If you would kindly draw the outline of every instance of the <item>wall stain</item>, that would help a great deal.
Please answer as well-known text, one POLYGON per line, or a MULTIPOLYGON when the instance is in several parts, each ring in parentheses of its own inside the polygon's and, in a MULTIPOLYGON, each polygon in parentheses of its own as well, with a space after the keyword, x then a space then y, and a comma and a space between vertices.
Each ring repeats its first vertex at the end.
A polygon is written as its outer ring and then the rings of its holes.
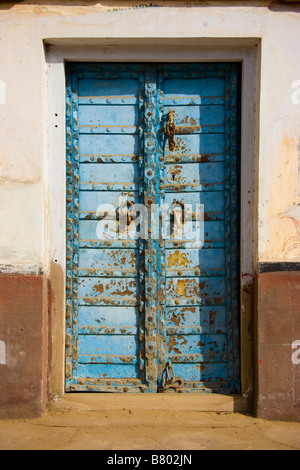
POLYGON ((289 238, 287 240, 284 244, 282 248, 284 255, 288 255, 287 254, 295 249, 300 248, 300 204, 295 204, 292 206, 288 206, 285 210, 285 211, 279 214, 279 218, 283 219, 284 218, 288 218, 292 220, 294 224, 296 231, 297 235, 289 238))

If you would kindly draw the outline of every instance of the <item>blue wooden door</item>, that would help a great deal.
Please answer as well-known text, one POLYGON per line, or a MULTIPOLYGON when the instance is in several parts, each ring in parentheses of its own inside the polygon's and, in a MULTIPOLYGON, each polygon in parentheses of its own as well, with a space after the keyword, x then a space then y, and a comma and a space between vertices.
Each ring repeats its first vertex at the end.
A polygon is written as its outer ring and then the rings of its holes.
POLYGON ((238 169, 237 152, 238 66, 230 64, 67 64, 67 200, 66 391, 131 392, 238 392, 240 388, 238 283, 238 169))

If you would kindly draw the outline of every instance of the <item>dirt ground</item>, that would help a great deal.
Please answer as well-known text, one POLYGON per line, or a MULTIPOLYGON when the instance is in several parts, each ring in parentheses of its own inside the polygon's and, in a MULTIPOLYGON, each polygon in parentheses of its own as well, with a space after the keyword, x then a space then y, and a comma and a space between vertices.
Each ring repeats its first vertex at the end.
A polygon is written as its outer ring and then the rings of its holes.
POLYGON ((294 450, 300 450, 300 423, 262 420, 244 413, 225 411, 223 406, 221 411, 197 411, 195 406, 183 407, 168 406, 168 400, 164 402, 165 406, 161 406, 158 402, 152 406, 139 406, 132 401, 123 406, 122 397, 118 398, 117 406, 112 407, 110 402, 96 406, 89 404, 75 397, 71 400, 58 400, 39 418, 11 420, 0 420, 0 450, 130 450, 134 451, 149 450, 294 450))

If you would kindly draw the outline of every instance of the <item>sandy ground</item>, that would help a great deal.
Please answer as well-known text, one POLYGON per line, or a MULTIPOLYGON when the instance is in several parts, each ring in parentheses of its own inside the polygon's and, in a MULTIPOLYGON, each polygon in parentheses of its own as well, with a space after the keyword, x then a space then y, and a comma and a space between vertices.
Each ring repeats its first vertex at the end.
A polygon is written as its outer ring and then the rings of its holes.
POLYGON ((52 405, 42 417, 30 419, 0 420, 0 450, 9 450, 130 450, 134 451, 147 450, 259 450, 300 450, 300 423, 262 420, 243 413, 224 411, 198 411, 192 406, 186 408, 182 406, 175 410, 173 406, 162 406, 155 404, 151 407, 141 406, 128 402, 122 407, 121 397, 113 410, 109 402, 101 405, 83 403, 79 400, 60 400, 52 405))

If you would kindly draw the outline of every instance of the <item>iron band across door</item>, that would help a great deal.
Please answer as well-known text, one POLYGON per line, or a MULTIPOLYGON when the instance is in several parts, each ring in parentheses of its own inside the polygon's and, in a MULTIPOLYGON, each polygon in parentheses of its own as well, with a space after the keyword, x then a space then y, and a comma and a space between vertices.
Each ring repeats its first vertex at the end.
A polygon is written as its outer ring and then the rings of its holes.
POLYGON ((173 393, 204 392, 235 393, 240 391, 239 307, 239 225, 238 174, 239 65, 234 63, 182 64, 126 64, 68 63, 66 90, 67 217, 66 248, 66 391, 173 393))

